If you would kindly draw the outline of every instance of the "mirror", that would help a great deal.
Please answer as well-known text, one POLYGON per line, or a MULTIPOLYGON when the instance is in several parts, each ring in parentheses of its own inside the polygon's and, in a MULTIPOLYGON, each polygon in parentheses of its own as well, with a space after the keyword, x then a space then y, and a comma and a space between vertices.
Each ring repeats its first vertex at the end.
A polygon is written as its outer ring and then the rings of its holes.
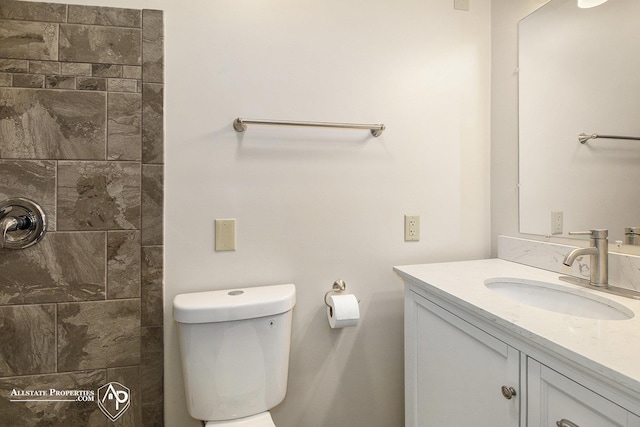
POLYGON ((550 235, 598 228, 609 229, 609 241, 624 240, 624 227, 640 227, 640 141, 598 138, 582 144, 577 140, 580 133, 640 137, 640 32, 637 27, 640 16, 640 0, 610 0, 600 6, 588 9, 578 9, 576 0, 552 0, 519 22, 519 209, 520 233, 550 235), (562 233, 552 227, 552 212, 562 212, 562 233))

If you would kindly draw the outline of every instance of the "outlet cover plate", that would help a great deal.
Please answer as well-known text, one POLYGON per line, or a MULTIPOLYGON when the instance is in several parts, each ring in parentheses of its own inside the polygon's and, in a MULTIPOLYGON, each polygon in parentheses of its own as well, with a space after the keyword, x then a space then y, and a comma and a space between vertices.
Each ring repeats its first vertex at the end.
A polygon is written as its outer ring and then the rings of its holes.
POLYGON ((420 217, 415 215, 405 215, 405 229, 404 227, 405 235, 405 241, 420 241, 420 217))
POLYGON ((454 9, 459 10, 465 11, 469 11, 469 0, 454 0, 454 9))
POLYGON ((236 251, 236 219, 215 219, 215 251, 236 251))
POLYGON ((559 235, 563 234, 563 212, 561 211, 552 211, 551 214, 551 234, 554 235, 559 235))

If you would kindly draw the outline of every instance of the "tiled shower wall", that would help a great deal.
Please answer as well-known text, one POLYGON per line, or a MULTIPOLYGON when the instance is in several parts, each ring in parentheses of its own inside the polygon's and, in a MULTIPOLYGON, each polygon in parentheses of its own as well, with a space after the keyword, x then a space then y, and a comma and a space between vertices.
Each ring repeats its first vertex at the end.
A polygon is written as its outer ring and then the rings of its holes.
POLYGON ((94 426, 119 425, 151 426, 163 424, 162 278, 163 262, 162 212, 163 192, 163 13, 155 10, 137 10, 0 0, 0 200, 12 197, 27 197, 41 204, 48 215, 49 231, 41 242, 25 250, 0 249, 0 425, 94 426), (114 424, 103 415, 95 402, 11 402, 11 390, 95 390, 109 381, 117 381, 132 389, 132 406, 114 424))

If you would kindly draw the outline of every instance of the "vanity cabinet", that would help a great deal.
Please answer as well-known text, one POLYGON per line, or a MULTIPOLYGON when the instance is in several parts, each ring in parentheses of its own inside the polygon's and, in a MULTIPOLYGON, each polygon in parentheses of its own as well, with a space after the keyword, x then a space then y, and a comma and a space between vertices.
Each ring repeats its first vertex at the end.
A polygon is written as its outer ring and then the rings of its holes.
POLYGON ((479 319, 447 303, 445 299, 430 294, 419 287, 407 285, 405 295, 405 415, 407 427, 475 426, 484 427, 640 427, 640 418, 618 404, 610 392, 604 393, 608 398, 602 396, 592 380, 583 380, 590 384, 590 389, 580 383, 582 376, 574 372, 566 362, 558 364, 551 359, 544 359, 552 368, 538 361, 530 352, 537 353, 523 341, 512 340, 497 330, 488 319, 479 319))
POLYGON ((515 427, 519 426, 519 408, 520 404, 519 377, 520 353, 515 349, 413 292, 406 292, 405 331, 406 426, 472 426, 515 427))
POLYGON ((528 385, 527 418, 529 426, 588 427, 638 427, 639 418, 616 404, 559 373, 531 358, 527 358, 527 381, 528 385))

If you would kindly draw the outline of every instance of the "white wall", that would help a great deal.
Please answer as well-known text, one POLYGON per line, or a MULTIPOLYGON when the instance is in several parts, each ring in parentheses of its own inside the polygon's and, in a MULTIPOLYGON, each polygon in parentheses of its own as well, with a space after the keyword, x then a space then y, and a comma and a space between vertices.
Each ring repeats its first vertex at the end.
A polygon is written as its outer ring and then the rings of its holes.
POLYGON ((186 425, 176 332, 171 317, 171 301, 177 293, 291 282, 297 284, 298 302, 295 310, 288 396, 283 404, 272 411, 277 426, 403 426, 403 383, 402 282, 391 272, 394 264, 484 257, 489 254, 489 128, 490 0, 474 1, 470 12, 453 11, 452 2, 412 0, 391 3, 386 0, 287 0, 239 2, 232 0, 193 3, 167 12, 167 52, 166 289, 166 425, 186 425), (379 139, 360 131, 249 127, 245 134, 237 134, 230 125, 236 116, 346 122, 383 122, 388 128, 379 139), (356 329, 329 330, 322 297, 338 277, 361 299, 362 320, 356 329), (213 251, 213 218, 237 218, 238 251, 223 253, 213 251), (422 240, 418 243, 403 242, 403 214, 419 214, 422 220, 422 240))
POLYGON ((306 0, 189 0, 72 0, 67 3, 165 9, 166 84, 165 279, 165 414, 167 426, 199 425, 186 414, 176 331, 170 304, 177 293, 280 283, 296 283, 298 298, 294 319, 288 395, 284 403, 272 411, 277 427, 338 426, 403 426, 403 284, 392 271, 392 265, 488 257, 490 252, 489 179, 490 47, 491 0, 472 0, 470 12, 455 11, 451 0, 325 0, 321 2, 306 0), (388 128, 379 139, 360 131, 250 127, 244 135, 236 134, 231 125, 235 117, 352 122, 383 122, 388 128), (330 330, 326 320, 322 296, 341 277, 361 301, 362 320, 356 329, 330 330), (213 219, 237 218, 237 252, 213 252, 213 219), (403 214, 421 215, 421 242, 403 242, 403 214))

